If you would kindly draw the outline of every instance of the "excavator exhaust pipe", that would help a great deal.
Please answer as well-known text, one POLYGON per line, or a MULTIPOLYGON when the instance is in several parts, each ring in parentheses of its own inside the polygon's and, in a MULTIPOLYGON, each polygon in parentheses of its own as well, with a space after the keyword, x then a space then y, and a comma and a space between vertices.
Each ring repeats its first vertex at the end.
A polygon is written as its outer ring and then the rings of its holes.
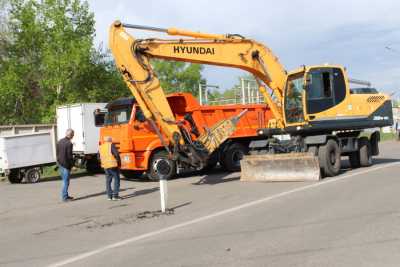
POLYGON ((294 181, 318 181, 320 178, 320 169, 318 159, 316 156, 311 153, 288 153, 286 154, 274 154, 252 155, 246 155, 241 161, 241 181, 264 181, 271 182, 294 181))

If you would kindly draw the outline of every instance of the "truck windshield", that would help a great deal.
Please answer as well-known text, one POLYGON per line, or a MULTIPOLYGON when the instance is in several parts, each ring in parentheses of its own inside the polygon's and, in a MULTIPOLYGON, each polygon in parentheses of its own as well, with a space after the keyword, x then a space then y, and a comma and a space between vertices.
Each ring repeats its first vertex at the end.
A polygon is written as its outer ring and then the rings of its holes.
POLYGON ((285 102, 285 115, 287 123, 299 123, 304 121, 303 106, 302 95, 304 80, 304 73, 301 73, 289 76, 287 81, 285 95, 286 93, 285 102))
POLYGON ((109 125, 112 124, 121 124, 129 122, 131 114, 131 110, 133 110, 129 107, 121 107, 123 108, 118 108, 110 110, 108 112, 105 117, 105 124, 109 125))

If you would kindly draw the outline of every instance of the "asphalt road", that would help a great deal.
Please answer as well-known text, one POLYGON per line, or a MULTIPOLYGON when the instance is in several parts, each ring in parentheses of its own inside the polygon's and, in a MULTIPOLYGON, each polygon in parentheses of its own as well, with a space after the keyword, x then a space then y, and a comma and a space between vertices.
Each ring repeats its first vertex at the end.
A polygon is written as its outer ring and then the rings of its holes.
POLYGON ((228 174, 221 172, 184 177, 169 182, 169 206, 174 211, 168 215, 161 215, 156 212, 159 208, 158 183, 123 180, 121 184, 123 200, 118 202, 107 201, 104 192, 104 175, 75 177, 71 182, 70 194, 77 198, 74 202, 64 203, 59 202, 60 181, 55 179, 37 184, 26 184, 12 185, 4 182, 0 184, 0 266, 7 266, 400 266, 400 143, 384 142, 381 146, 381 156, 376 159, 375 166, 353 170, 344 169, 341 175, 318 182, 276 183, 244 183, 239 181, 239 173, 228 174))

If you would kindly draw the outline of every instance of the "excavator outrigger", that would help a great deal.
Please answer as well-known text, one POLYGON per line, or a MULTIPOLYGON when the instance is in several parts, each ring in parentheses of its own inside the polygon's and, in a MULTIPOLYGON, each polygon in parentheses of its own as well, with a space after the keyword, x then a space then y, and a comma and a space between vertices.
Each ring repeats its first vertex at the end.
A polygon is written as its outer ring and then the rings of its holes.
POLYGON ((249 155, 242 160, 242 180, 286 180, 297 180, 301 179, 312 180, 320 179, 320 169, 325 176, 334 176, 339 172, 341 155, 349 156, 352 167, 371 165, 371 156, 378 153, 379 132, 374 132, 370 139, 359 136, 362 129, 392 125, 392 115, 391 102, 388 96, 383 94, 351 94, 345 67, 334 65, 304 66, 292 72, 287 72, 269 48, 255 41, 236 34, 211 34, 194 32, 172 28, 167 29, 127 24, 115 21, 110 29, 109 44, 118 68, 143 111, 144 115, 156 129, 155 120, 162 130, 158 134, 162 141, 166 136, 168 142, 163 141, 173 160, 182 160, 193 166, 201 166, 206 159, 234 130, 235 124, 242 114, 230 120, 223 121, 214 127, 205 135, 193 140, 176 123, 163 91, 149 61, 152 58, 222 66, 242 69, 251 73, 255 78, 262 94, 274 117, 269 123, 267 128, 258 131, 261 140, 255 140, 249 145, 255 155, 249 155), (126 32, 126 28, 162 32, 173 36, 190 37, 174 39, 136 39, 126 32), (291 139, 280 142, 274 135, 289 134, 291 139))

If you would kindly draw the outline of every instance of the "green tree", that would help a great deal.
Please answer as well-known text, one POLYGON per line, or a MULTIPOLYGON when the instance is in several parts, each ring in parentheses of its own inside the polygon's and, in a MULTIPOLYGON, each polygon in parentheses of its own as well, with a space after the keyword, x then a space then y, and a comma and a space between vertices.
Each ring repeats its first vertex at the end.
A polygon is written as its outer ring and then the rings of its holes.
POLYGON ((9 21, 8 26, 10 43, 7 47, 7 56, 1 67, 0 88, 0 124, 9 123, 27 123, 50 122, 54 121, 55 107, 60 104, 76 102, 89 102, 108 101, 112 98, 125 95, 129 93, 109 57, 99 49, 93 48, 93 41, 95 33, 94 26, 95 22, 93 14, 89 10, 87 2, 78 0, 9 0, 8 17, 9 21))
POLYGON ((8 19, 7 15, 6 8, 8 2, 5 0, 0 0, 0 70, 2 65, 2 63, 5 59, 7 49, 6 48, 9 40, 8 39, 7 25, 8 19))
POLYGON ((152 60, 152 65, 160 81, 161 86, 166 93, 179 92, 187 92, 191 93, 196 96, 198 95, 198 89, 199 83, 206 83, 206 79, 202 78, 201 72, 203 69, 203 65, 180 62, 160 60, 152 60))

